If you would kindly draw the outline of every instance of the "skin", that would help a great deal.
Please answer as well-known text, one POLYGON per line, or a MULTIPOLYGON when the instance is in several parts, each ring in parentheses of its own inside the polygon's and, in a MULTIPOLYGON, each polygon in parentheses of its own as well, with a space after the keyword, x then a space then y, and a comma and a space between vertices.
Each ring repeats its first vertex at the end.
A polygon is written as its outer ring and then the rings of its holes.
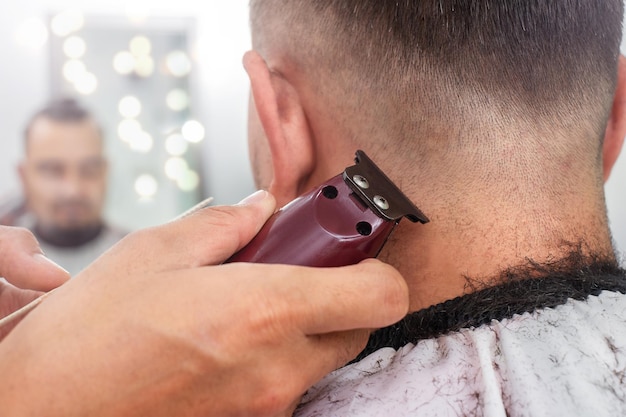
MULTIPOLYGON (((561 249, 554 237, 584 237, 594 251, 605 252, 611 248, 600 193, 591 173, 566 172, 579 180, 575 191, 564 184, 564 195, 572 194, 570 204, 555 207, 547 191, 523 182, 514 182, 518 189, 506 196, 532 196, 525 205, 499 197, 503 191, 480 184, 479 168, 468 164, 462 168, 463 179, 447 176, 445 183, 434 176, 405 188, 433 221, 418 232, 403 223, 382 256, 406 274, 404 281, 395 269, 374 260, 347 268, 319 269, 280 266, 236 264, 202 267, 222 262, 248 242, 275 209, 277 201, 263 193, 238 207, 205 209, 176 222, 130 235, 74 280, 56 290, 0 343, 0 374, 12 377, 0 379, 0 402, 6 415, 72 416, 77 415, 181 415, 290 415, 300 394, 324 374, 355 355, 363 346, 369 332, 345 330, 380 327, 400 319, 409 309, 417 309, 465 292, 463 273, 484 277, 529 255, 541 262, 547 254, 559 256, 561 249), (442 205, 440 189, 458 199, 458 205, 442 205), (530 214, 548 218, 545 222, 519 221, 530 214)), ((251 150, 258 182, 276 195, 279 206, 344 169, 351 161, 355 146, 324 114, 321 103, 296 74, 290 73, 283 56, 250 53, 243 59, 252 83, 251 150)), ((619 87, 605 142, 605 172, 609 172, 624 137, 624 89, 619 87)), ((383 158, 381 168, 397 181, 407 170, 406 160, 383 158)), ((525 158, 541 150, 528 148, 528 153, 505 155, 524 172, 535 174, 537 167, 525 158)), ((441 176, 460 160, 439 158, 441 176)), ((519 139, 517 127, 510 126, 510 136, 519 139)), ((620 69, 620 86, 626 80, 620 69)))
POLYGON ((102 140, 96 124, 89 119, 78 122, 60 122, 43 117, 36 120, 30 129, 27 143, 26 156, 19 168, 19 172, 28 206, 37 219, 39 230, 57 232, 76 230, 98 226, 101 222, 101 218, 106 192, 106 163, 103 155, 102 140))
POLYGON ((300 395, 326 373, 345 363, 365 346, 371 328, 387 325, 405 316, 408 306, 407 286, 396 270, 375 260, 344 268, 320 269, 273 265, 219 264, 243 247, 257 232, 276 207, 274 197, 262 191, 238 206, 206 208, 175 222, 131 234, 75 278, 53 292, 0 343, 0 374, 12 377, 0 379, 0 401, 4 416, 212 416, 290 416, 300 395), (368 296, 349 296, 364 293, 368 296))
POLYGON ((0 289, 2 297, 10 293, 12 301, 8 304, 4 302, 4 298, 0 298, 0 317, 4 316, 41 294, 41 291, 48 291, 57 287, 69 279, 69 273, 44 256, 34 236, 28 231, 24 229, 4 226, 0 226, 0 276, 4 277, 11 285, 0 283, 5 286, 0 289), (31 290, 36 290, 21 299, 18 295, 15 287, 31 290))
MULTIPOLYGON (((22 308, 43 295, 45 291, 52 290, 67 281, 70 277, 69 273, 57 264, 45 257, 32 233, 26 229, 4 226, 0 226, 0 276, 4 277, 6 281, 0 280, 0 319, 22 308)), ((22 318, 18 316, 14 320, 0 326, 0 342, 19 322, 22 318)))
MULTIPOLYGON (((376 154, 370 154, 383 170, 430 217, 431 223, 420 227, 403 220, 378 258, 396 267, 405 278, 410 290, 410 311, 416 311, 468 293, 467 276, 486 285, 495 285, 502 269, 526 263, 528 258, 540 263, 564 257, 571 248, 562 246, 564 241, 576 243, 584 241, 587 251, 610 259, 614 257, 600 177, 607 178, 620 151, 626 132, 626 60, 621 57, 618 70, 618 86, 604 141, 604 165, 590 168, 564 164, 558 171, 538 164, 546 154, 540 143, 549 143, 559 135, 558 131, 544 132, 545 138, 525 127, 513 124, 498 128, 499 154, 481 153, 479 147, 471 154, 465 149, 457 156, 452 149, 444 153, 433 152, 426 160, 430 165, 417 168, 409 152, 391 152, 377 148, 376 154), (501 160, 507 160, 507 181, 485 181, 502 176, 501 160), (555 196, 553 184, 558 184, 558 200, 555 196)), ((249 135, 252 161, 258 184, 277 196, 279 207, 349 166, 355 150, 374 147, 371 141, 350 138, 370 138, 377 128, 366 124, 351 127, 350 135, 339 126, 323 104, 329 96, 320 97, 310 88, 302 70, 295 70, 287 52, 279 43, 266 50, 248 52, 244 58, 244 65, 251 80, 252 92, 249 135)), ((437 143, 445 143, 446 138, 436 138, 437 143)), ((478 137, 489 132, 483 130, 478 137)))

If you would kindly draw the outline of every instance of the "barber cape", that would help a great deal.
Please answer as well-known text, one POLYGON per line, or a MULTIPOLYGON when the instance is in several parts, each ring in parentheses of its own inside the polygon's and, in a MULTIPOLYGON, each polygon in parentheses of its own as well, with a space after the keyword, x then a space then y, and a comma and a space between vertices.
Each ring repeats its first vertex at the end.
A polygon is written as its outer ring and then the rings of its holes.
POLYGON ((480 292, 459 298, 411 315, 397 325, 384 331, 368 348, 359 361, 331 373, 306 393, 294 415, 301 417, 326 416, 479 416, 498 417, 528 416, 537 417, 572 416, 607 417, 626 416, 626 295, 626 278, 623 270, 611 274, 556 278, 558 286, 568 289, 555 291, 549 278, 515 283, 514 288, 505 285, 487 294, 501 296, 512 301, 486 312, 481 306, 495 303, 494 298, 480 292), (425 337, 419 326, 427 329, 435 336, 425 337))

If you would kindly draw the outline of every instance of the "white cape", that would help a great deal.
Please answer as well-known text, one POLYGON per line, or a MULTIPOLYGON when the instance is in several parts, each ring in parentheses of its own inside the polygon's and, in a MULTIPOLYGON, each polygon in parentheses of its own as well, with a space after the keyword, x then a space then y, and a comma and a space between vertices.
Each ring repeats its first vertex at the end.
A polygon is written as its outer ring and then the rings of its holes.
POLYGON ((516 316, 473 329, 466 329, 433 339, 419 341, 416 345, 410 344, 397 351, 387 348, 379 350, 357 363, 347 366, 332 373, 307 392, 295 415, 300 417, 327 416, 477 416, 500 417, 526 416, 539 417, 570 416, 609 417, 626 416, 626 295, 605 291, 584 301, 569 300, 566 304, 516 316))

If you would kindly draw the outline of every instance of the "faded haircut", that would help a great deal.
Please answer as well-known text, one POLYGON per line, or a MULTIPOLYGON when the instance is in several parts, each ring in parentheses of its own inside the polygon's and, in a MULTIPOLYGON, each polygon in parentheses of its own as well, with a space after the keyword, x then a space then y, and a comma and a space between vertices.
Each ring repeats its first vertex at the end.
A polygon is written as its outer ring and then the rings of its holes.
MULTIPOLYGON (((24 130, 24 143, 25 151, 27 151, 31 129, 37 120, 44 118, 61 123, 80 123, 89 120, 94 120, 93 114, 76 100, 72 98, 59 98, 61 99, 52 100, 34 114, 29 120, 24 130)), ((100 127, 98 127, 99 136, 102 138, 102 132, 100 127)))
MULTIPOLYGON (((470 123, 479 110, 498 108, 501 113, 528 124, 541 124, 541 128, 581 129, 587 141, 586 152, 594 148, 597 153, 605 127, 615 87, 623 11, 622 0, 296 0, 251 0, 251 19, 254 47, 263 53, 276 53, 278 44, 291 57, 297 72, 305 73, 316 90, 328 97, 341 97, 352 104, 331 110, 354 114, 365 113, 367 118, 377 117, 380 123, 398 123, 397 135, 427 133, 444 125, 470 123)), ((489 126, 493 112, 487 111, 482 127, 489 126)))

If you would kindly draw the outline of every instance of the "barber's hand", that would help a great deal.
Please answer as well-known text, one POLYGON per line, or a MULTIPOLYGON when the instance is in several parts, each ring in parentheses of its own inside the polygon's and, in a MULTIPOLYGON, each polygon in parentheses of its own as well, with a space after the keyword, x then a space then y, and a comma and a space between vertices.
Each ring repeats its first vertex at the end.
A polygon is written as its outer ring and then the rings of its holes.
POLYGON ((352 267, 319 269, 276 265, 236 264, 200 267, 223 262, 252 238, 275 209, 273 198, 266 194, 257 194, 255 199, 238 206, 205 209, 169 224, 130 235, 80 275, 50 296, 0 344, 0 400, 5 416, 21 415, 72 416, 276 416, 289 414, 302 393, 321 377, 356 356, 365 345, 368 335, 367 329, 388 325, 402 318, 408 309, 408 290, 401 276, 392 268, 377 261, 368 261, 352 267))
POLYGON ((70 276, 68 272, 44 256, 34 235, 26 229, 6 226, 0 226, 0 275, 16 287, 41 291, 48 291, 57 287, 68 280, 70 276))
MULTIPOLYGON (((43 294, 39 291, 48 291, 62 284, 70 278, 67 272, 44 256, 34 236, 28 230, 14 227, 0 226, 0 276, 5 278, 7 282, 0 280, 0 319, 18 310, 43 294)), ((11 324, 0 327, 0 340, 20 321, 17 317, 11 324)))

